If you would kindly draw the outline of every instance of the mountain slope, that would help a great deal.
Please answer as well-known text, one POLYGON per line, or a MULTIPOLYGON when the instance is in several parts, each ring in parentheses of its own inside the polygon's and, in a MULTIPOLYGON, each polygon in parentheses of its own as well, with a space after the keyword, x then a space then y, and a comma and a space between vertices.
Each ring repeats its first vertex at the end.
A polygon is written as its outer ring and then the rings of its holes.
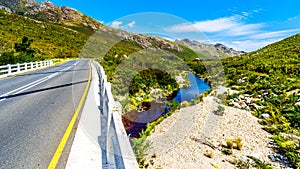
POLYGON ((98 21, 79 12, 75 9, 71 8, 65 6, 59 7, 55 5, 50 2, 37 2, 34 0, 12 0, 8 1, 4 0, 0 0, 0 5, 7 7, 13 10, 17 14, 31 18, 41 21, 52 23, 60 24, 73 29, 89 35, 93 34, 94 31, 100 29, 103 25, 98 21))
POLYGON ((244 101, 240 98, 251 97, 246 100, 254 100, 256 101, 251 103, 255 115, 262 119, 260 123, 264 125, 264 129, 273 134, 273 138, 278 147, 278 149, 286 155, 294 166, 296 168, 300 167, 300 140, 298 140, 300 135, 300 51, 300 33, 253 52, 247 54, 240 57, 236 57, 223 59, 223 65, 227 79, 227 86, 240 92, 229 97, 228 104, 240 105, 242 108, 250 102, 244 101), (238 102, 233 101, 238 99, 238 102), (287 137, 286 133, 290 135, 287 137))
POLYGON ((77 9, 70 8, 65 6, 59 7, 55 5, 50 2, 40 2, 42 3, 37 3, 29 5, 27 5, 25 14, 23 15, 37 20, 53 23, 59 24, 63 25, 90 35, 95 31, 99 29, 104 26, 100 22, 93 19, 76 10, 77 9))
POLYGON ((0 10, 0 35, 1 33, 0 41, 1 53, 12 50, 15 43, 21 41, 22 37, 26 36, 33 41, 32 47, 36 49, 36 57, 41 59, 43 58, 66 57, 76 57, 87 39, 88 39, 88 36, 82 33, 57 25, 49 23, 43 22, 38 21, 21 16, 11 13, 5 12, 2 10, 0 10))

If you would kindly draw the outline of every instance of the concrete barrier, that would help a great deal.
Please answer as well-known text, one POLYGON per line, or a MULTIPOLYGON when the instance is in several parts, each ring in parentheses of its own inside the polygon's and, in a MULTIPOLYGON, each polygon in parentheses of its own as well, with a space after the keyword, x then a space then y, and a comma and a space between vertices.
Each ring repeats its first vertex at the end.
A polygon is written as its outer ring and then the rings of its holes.
POLYGON ((115 101, 112 94, 111 89, 111 84, 107 81, 107 77, 103 68, 100 64, 94 61, 94 64, 97 70, 99 77, 99 90, 100 104, 99 108, 101 113, 101 122, 102 126, 101 132, 101 136, 99 140, 102 151, 102 160, 103 164, 102 168, 130 169, 139 169, 138 165, 129 141, 129 137, 128 137, 122 122, 122 107, 120 103, 115 101))

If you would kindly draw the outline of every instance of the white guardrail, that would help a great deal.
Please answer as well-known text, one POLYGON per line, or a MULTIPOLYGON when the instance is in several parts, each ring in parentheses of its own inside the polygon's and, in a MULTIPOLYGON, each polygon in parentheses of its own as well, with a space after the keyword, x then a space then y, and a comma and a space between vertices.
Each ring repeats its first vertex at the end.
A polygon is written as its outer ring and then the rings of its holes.
POLYGON ((41 68, 47 67, 53 65, 53 61, 51 60, 45 60, 47 61, 42 61, 26 63, 18 64, 20 63, 15 64, 11 64, 5 65, 0 66, 0 78, 3 78, 9 76, 18 74, 23 73, 34 70, 41 68))
POLYGON ((122 122, 122 107, 120 103, 115 101, 111 92, 111 84, 107 81, 107 77, 104 70, 102 66, 98 63, 94 61, 94 66, 95 64, 99 77, 99 85, 100 93, 99 91, 100 100, 100 104, 99 108, 101 113, 101 126, 103 126, 101 130, 101 135, 99 139, 100 145, 103 152, 102 155, 102 161, 103 165, 102 168, 131 169, 137 169, 139 168, 137 163, 126 132, 122 122))

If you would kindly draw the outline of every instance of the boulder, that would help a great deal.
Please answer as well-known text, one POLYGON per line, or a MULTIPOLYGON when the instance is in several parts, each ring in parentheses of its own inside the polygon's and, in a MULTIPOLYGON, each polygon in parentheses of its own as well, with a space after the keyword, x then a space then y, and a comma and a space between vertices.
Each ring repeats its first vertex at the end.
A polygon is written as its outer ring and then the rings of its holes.
POLYGON ((234 107, 240 108, 241 109, 242 108, 239 103, 235 102, 233 102, 234 107))
POLYGON ((262 113, 264 114, 261 114, 262 118, 267 119, 269 116, 270 118, 270 115, 266 113, 262 113))
POLYGON ((256 153, 252 153, 250 156, 256 159, 261 159, 263 155, 263 153, 261 152, 254 152, 256 153))

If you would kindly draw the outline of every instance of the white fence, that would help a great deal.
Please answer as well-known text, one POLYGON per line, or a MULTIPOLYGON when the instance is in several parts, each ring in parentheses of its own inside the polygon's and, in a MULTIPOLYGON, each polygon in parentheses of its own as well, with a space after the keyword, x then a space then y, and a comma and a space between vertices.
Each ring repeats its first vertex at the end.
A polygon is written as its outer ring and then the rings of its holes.
POLYGON ((122 122, 122 107, 120 103, 115 101, 111 92, 111 84, 107 81, 107 77, 105 74, 103 67, 98 64, 100 63, 94 62, 95 65, 98 72, 99 78, 99 83, 100 93, 99 91, 100 99, 100 107, 99 107, 101 114, 101 126, 103 126, 101 130, 101 136, 99 140, 102 151, 102 160, 103 164, 102 168, 131 169, 137 169, 139 168, 137 163, 126 132, 122 122))
POLYGON ((0 78, 3 78, 11 75, 15 75, 17 74, 26 72, 34 70, 41 68, 47 67, 53 65, 53 61, 51 60, 48 60, 46 61, 33 62, 27 63, 18 64, 20 63, 15 64, 11 64, 5 65, 0 66, 0 78))

